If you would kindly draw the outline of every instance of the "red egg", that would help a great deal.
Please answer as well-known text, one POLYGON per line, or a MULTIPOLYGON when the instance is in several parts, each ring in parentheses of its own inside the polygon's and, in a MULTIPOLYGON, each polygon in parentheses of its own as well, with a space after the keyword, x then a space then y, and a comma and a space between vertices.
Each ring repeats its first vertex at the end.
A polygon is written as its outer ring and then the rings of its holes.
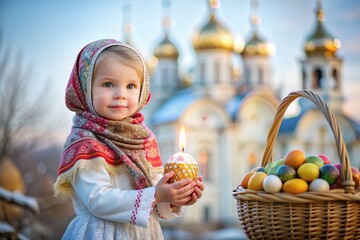
POLYGON ((330 164, 331 163, 329 157, 327 155, 323 154, 318 154, 318 158, 319 157, 323 160, 324 164, 330 164))

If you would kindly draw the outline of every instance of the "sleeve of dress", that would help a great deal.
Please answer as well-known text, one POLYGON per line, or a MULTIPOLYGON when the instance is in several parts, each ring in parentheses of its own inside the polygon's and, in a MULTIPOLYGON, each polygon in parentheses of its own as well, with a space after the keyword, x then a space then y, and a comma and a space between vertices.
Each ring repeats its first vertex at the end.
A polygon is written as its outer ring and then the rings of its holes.
MULTIPOLYGON (((171 208, 170 203, 164 202, 162 202, 157 204, 155 209, 157 214, 159 218, 166 220, 168 220, 181 216, 184 210, 184 207, 172 207, 171 208)), ((153 181, 153 185, 155 186, 162 176, 161 174, 156 174, 156 176, 154 180, 153 181)))
POLYGON ((85 171, 78 171, 77 175, 72 184, 73 191, 76 195, 93 215, 102 219, 118 222, 129 223, 143 227, 147 226, 149 221, 150 215, 153 208, 152 206, 154 201, 155 188, 153 187, 137 190, 125 190, 116 188, 112 185, 110 176, 104 166, 96 170, 92 169, 88 169, 85 171))

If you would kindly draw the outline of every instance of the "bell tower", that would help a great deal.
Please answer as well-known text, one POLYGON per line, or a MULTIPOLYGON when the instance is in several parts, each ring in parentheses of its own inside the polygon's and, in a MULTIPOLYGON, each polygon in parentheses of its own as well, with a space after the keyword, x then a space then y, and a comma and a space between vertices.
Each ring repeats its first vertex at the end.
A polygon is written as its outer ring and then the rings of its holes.
POLYGON ((314 91, 324 98, 324 99, 333 111, 341 111, 341 106, 343 101, 342 90, 343 86, 342 75, 342 59, 337 56, 337 51, 341 46, 341 42, 330 34, 327 30, 324 23, 325 18, 325 14, 320 1, 317 1, 315 28, 306 40, 304 47, 305 57, 301 62, 302 72, 302 88, 314 91))
POLYGON ((270 57, 274 54, 275 50, 275 46, 269 42, 265 41, 261 36, 258 29, 261 20, 256 12, 258 7, 258 3, 256 0, 252 0, 251 4, 251 8, 252 12, 250 16, 250 20, 252 28, 252 33, 250 38, 245 44, 244 48, 241 53, 243 59, 244 67, 244 74, 242 80, 241 85, 243 89, 253 89, 259 87, 266 87, 268 88, 272 86, 272 70, 270 62, 270 57))
POLYGON ((234 39, 233 35, 217 18, 216 11, 220 6, 220 2, 217 0, 207 0, 209 13, 207 22, 200 30, 196 31, 193 38, 193 46, 196 52, 197 59, 196 80, 194 83, 194 87, 204 92, 220 103, 224 103, 230 99, 235 95, 235 90, 232 72, 232 59, 234 52, 234 39))

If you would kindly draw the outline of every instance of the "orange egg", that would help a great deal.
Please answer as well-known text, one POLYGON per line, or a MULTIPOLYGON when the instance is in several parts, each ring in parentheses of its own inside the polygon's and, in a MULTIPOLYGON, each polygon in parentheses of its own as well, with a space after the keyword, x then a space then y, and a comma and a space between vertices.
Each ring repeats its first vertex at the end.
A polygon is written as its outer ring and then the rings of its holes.
POLYGON ((243 188, 247 189, 248 185, 248 183, 251 177, 255 172, 248 172, 248 173, 244 175, 241 181, 240 186, 244 187, 243 188))
POLYGON ((303 151, 298 149, 296 149, 287 153, 287 154, 284 159, 284 164, 287 165, 291 166, 296 169, 301 165, 304 163, 305 159, 305 155, 303 151))
POLYGON ((297 178, 286 181, 283 185, 283 192, 285 192, 295 194, 302 193, 307 191, 309 186, 308 185, 306 181, 302 179, 297 178))

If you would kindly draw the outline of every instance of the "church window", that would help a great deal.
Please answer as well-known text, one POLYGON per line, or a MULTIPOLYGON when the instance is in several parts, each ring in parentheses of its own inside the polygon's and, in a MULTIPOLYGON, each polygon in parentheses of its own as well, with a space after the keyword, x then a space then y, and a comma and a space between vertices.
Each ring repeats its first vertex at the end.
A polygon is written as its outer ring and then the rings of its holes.
POLYGON ((306 81, 307 75, 305 70, 303 67, 302 72, 302 85, 303 89, 304 89, 308 88, 306 86, 306 81))
POLYGON ((335 90, 339 88, 339 82, 337 69, 334 68, 332 71, 332 75, 331 73, 333 80, 333 89, 335 90))
POLYGON ((317 68, 313 73, 312 85, 312 89, 317 90, 315 89, 320 89, 322 88, 323 72, 322 73, 321 69, 317 68))
POLYGON ((218 83, 220 82, 220 64, 217 60, 214 65, 215 82, 218 83))
POLYGON ((258 71, 259 77, 258 75, 259 79, 258 78, 259 81, 259 85, 263 85, 264 81, 264 72, 263 68, 260 67, 258 71))
POLYGON ((204 85, 205 83, 205 63, 203 62, 201 62, 199 66, 200 68, 200 85, 204 85))
POLYGON ((167 82, 169 81, 168 76, 168 69, 166 68, 162 68, 161 74, 161 78, 159 79, 161 79, 160 83, 162 88, 165 89, 167 86, 167 82))
POLYGON ((247 68, 245 68, 244 77, 244 82, 245 86, 250 86, 250 81, 251 83, 250 78, 250 70, 247 68))

